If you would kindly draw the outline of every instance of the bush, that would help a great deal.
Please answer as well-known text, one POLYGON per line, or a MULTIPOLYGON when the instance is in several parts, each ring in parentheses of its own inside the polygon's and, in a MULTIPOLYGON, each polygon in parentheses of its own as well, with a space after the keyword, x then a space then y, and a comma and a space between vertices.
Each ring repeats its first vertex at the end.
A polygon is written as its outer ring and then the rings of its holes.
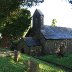
POLYGON ((13 50, 17 50, 18 41, 12 41, 11 43, 10 50, 15 51, 13 50))

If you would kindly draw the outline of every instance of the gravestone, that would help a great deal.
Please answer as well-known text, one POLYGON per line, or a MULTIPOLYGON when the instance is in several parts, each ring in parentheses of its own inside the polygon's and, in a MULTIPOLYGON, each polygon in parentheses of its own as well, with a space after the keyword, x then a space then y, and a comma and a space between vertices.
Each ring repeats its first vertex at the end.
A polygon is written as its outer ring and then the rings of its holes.
POLYGON ((18 62, 19 58, 20 58, 20 54, 19 51, 15 50, 14 51, 14 61, 18 62))
POLYGON ((28 67, 27 72, 39 72, 39 64, 35 61, 31 60, 29 61, 28 62, 28 67))

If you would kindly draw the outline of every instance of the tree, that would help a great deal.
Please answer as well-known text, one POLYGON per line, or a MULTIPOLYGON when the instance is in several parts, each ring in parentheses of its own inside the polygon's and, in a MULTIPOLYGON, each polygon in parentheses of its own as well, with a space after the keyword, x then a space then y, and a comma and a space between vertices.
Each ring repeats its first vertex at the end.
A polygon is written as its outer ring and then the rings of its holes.
MULTIPOLYGON (((2 36, 2 41, 3 47, 10 47, 11 43, 9 42, 15 42, 16 43, 16 41, 20 40, 23 36, 25 31, 30 27, 31 23, 31 15, 29 10, 25 9, 17 9, 11 13, 10 16, 8 16, 6 20, 4 22, 4 26, 2 26, 0 32, 2 36)), ((16 45, 17 44, 15 44, 15 45, 16 45)))
POLYGON ((72 0, 68 0, 69 3, 72 4, 72 0))
POLYGON ((23 35, 26 30, 27 30, 31 23, 31 16, 30 11, 29 11, 25 9, 18 9, 13 12, 11 14, 6 20, 4 23, 6 25, 2 27, 4 28, 1 29, 2 36, 6 36, 9 37, 14 40, 18 40, 18 39, 22 38, 23 35))
POLYGON ((3 25, 4 23, 3 22, 7 19, 8 15, 9 17, 11 13, 22 6, 26 6, 30 7, 34 5, 38 5, 36 4, 41 3, 45 0, 0 0, 0 27, 5 25, 3 25))
POLYGON ((56 26, 57 21, 58 20, 54 19, 53 18, 51 26, 56 26))
MULTIPOLYGON (((0 32, 3 28, 3 27, 7 26, 9 20, 12 20, 8 18, 12 17, 11 16, 13 12, 14 13, 17 9, 20 9, 20 6, 27 6, 32 7, 30 6, 36 5, 41 2, 43 2, 43 0, 42 1, 40 0, 0 0, 0 32), (5 22, 6 22, 6 23, 5 24, 5 22)), ((25 13, 25 12, 24 11, 24 13, 25 13)))
MULTIPOLYGON (((23 35, 24 31, 26 31, 26 28, 27 30, 30 25, 31 18, 30 13, 30 11, 24 9, 20 9, 21 6, 25 6, 32 7, 33 5, 37 5, 39 3, 44 1, 42 0, 43 1, 39 0, 0 0, 0 33, 2 34, 2 38, 4 39, 6 40, 3 40, 4 41, 5 41, 7 43, 6 41, 8 40, 9 39, 13 40, 17 40, 21 38, 23 35), (7 40, 6 39, 7 38, 7 40)), ((3 43, 3 45, 4 44, 6 43, 3 43)))
POLYGON ((10 15, 10 13, 19 8, 21 7, 19 6, 27 6, 32 7, 30 6, 36 5, 41 2, 43 2, 43 0, 42 1, 40 0, 0 0, 0 22, 8 16, 10 15))
POLYGON ((12 12, 13 14, 15 10, 16 11, 18 8, 19 10, 21 6, 27 6, 32 7, 30 6, 37 5, 39 3, 41 3, 45 0, 0 0, 0 31, 3 27, 7 26, 9 20, 8 20, 11 16, 12 12), (5 22, 6 22, 6 23, 5 24, 5 22))

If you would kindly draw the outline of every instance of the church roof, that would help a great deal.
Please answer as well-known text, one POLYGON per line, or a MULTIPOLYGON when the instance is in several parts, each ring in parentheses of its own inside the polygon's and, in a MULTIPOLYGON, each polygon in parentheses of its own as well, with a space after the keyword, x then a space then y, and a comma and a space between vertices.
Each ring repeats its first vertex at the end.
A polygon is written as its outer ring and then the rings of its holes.
POLYGON ((36 46, 40 45, 38 41, 39 40, 34 39, 31 37, 27 37, 24 39, 28 47, 29 45, 29 47, 32 46, 36 46))
POLYGON ((41 33, 42 33, 45 39, 72 39, 72 28, 60 27, 55 27, 44 25, 42 29, 41 28, 41 33))
POLYGON ((44 16, 44 14, 40 11, 42 10, 36 9, 33 15, 33 16, 36 15, 40 16, 44 16))

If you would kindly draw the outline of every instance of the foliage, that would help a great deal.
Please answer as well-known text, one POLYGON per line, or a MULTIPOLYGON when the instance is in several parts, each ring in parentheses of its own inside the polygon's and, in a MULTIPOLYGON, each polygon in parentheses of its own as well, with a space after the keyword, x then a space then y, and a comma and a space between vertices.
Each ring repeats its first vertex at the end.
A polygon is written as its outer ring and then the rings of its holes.
POLYGON ((18 41, 12 41, 11 43, 10 50, 15 51, 13 50, 17 50, 18 41))
POLYGON ((68 0, 70 4, 72 4, 72 0, 68 0))
POLYGON ((30 12, 27 10, 20 9, 20 7, 25 6, 29 6, 30 7, 34 5, 38 5, 36 4, 41 3, 44 1, 42 0, 43 1, 39 0, 0 0, 0 33, 5 34, 5 33, 10 36, 12 37, 13 36, 14 37, 15 35, 15 38, 22 36, 24 31, 25 31, 29 25, 30 24, 30 20, 31 20, 29 16, 30 16, 30 12), (24 27, 24 30, 23 29, 24 27))
POLYGON ((57 20, 55 19, 52 20, 52 25, 50 26, 56 26, 57 20))
POLYGON ((0 0, 0 20, 1 20, 6 17, 10 15, 11 12, 18 8, 19 8, 19 6, 22 0, 0 0))
POLYGON ((12 39, 18 39, 22 37, 24 33, 24 31, 26 31, 30 25, 31 21, 31 16, 30 11, 29 11, 25 9, 17 9, 11 13, 9 17, 6 18, 8 19, 4 20, 6 21, 2 23, 5 23, 2 25, 5 25, 1 27, 1 30, 2 36, 6 36, 5 35, 11 38, 12 39))
POLYGON ((37 4, 41 2, 43 2, 43 0, 42 1, 40 0, 41 1, 37 0, 0 0, 0 23, 3 19, 4 21, 7 17, 8 15, 9 17, 10 13, 19 8, 22 6, 26 6, 24 5, 29 6, 30 6, 30 7, 34 5, 34 3, 37 4))
POLYGON ((2 46, 6 47, 10 45, 9 43, 8 45, 8 43, 10 39, 13 40, 17 40, 21 38, 23 35, 25 31, 26 33, 26 31, 30 25, 31 18, 30 15, 30 11, 29 11, 25 9, 21 9, 22 6, 32 7, 33 5, 37 5, 39 3, 43 2, 43 0, 42 1, 40 0, 0 0, 0 33, 2 36, 3 40, 3 43, 6 44, 2 46), (6 41, 8 42, 4 43, 6 41), (6 40, 5 39, 6 37, 6 40))

